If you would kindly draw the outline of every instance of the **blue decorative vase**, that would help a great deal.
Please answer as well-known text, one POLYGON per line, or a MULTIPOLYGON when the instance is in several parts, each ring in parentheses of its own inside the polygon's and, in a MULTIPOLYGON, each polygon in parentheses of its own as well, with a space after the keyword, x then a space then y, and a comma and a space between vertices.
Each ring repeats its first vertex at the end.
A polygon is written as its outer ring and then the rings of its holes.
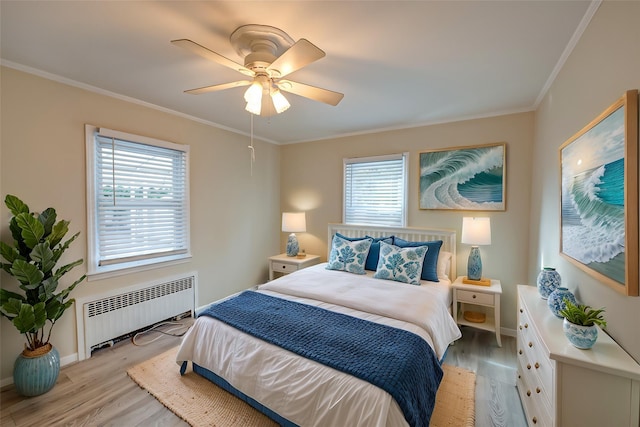
POLYGON ((480 280, 482 275, 482 263, 478 246, 472 246, 468 259, 468 265, 467 263, 468 271, 468 279, 473 280, 480 280))
POLYGON ((549 295, 556 289, 561 286, 561 279, 560 275, 555 268, 545 267, 539 274, 537 278, 537 288, 540 294, 543 299, 548 299, 549 295))
POLYGON ((299 252, 299 244, 296 235, 292 232, 288 237, 288 239, 286 247, 286 254, 287 256, 292 257, 296 256, 299 252))
POLYGON ((590 349, 596 342, 598 335, 598 328, 596 325, 588 326, 577 325, 570 322, 566 319, 563 320, 563 330, 570 343, 577 348, 582 349, 590 349))
POLYGON ((58 351, 48 343, 49 350, 35 356, 25 355, 24 352, 18 356, 15 362, 13 375, 14 385, 18 393, 24 396, 37 396, 45 393, 53 388, 57 380, 60 370, 60 357, 58 351))
POLYGON ((564 300, 567 299, 574 304, 577 304, 575 297, 571 291, 564 287, 558 287, 548 296, 547 303, 552 313, 557 317, 562 318, 562 316, 559 311, 565 309, 566 305, 564 300))

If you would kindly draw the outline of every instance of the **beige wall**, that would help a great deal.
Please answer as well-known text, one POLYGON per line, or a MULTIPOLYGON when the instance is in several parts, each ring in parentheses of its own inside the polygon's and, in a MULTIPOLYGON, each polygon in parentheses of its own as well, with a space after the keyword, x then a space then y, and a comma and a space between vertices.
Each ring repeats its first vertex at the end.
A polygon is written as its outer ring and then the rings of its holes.
POLYGON ((536 113, 535 146, 533 154, 531 236, 528 280, 532 285, 541 266, 555 266, 561 274, 564 284, 577 293, 578 299, 587 304, 605 308, 609 334, 638 361, 640 361, 640 335, 637 330, 640 323, 640 297, 627 297, 620 295, 571 264, 559 255, 559 184, 558 147, 586 125, 620 97, 627 90, 640 88, 640 2, 605 1, 601 5, 566 63, 536 113))
MULTIPOLYGON (((314 142, 282 146, 281 178, 282 210, 305 210, 307 214, 307 233, 298 233, 299 245, 309 253, 321 254, 326 260, 327 250, 327 223, 342 221, 342 202, 343 158, 379 155, 402 152, 410 152, 408 226, 455 229, 460 232, 463 216, 489 216, 492 221, 492 244, 481 248, 484 276, 500 279, 503 287, 502 313, 503 327, 515 330, 516 306, 516 284, 526 282, 528 270, 529 195, 531 168, 531 148, 533 143, 534 113, 523 113, 489 118, 314 142), (432 149, 483 144, 505 142, 507 147, 507 210, 503 212, 473 212, 420 210, 418 206, 418 164, 420 152, 432 149)), ((466 267, 470 246, 458 244, 458 274, 466 274, 466 267)), ((285 245, 286 237, 283 232, 281 236, 281 248, 285 245)))
MULTIPOLYGON (((86 246, 85 145, 84 124, 88 123, 183 144, 189 144, 191 149, 191 237, 193 258, 187 263, 107 279, 84 282, 73 293, 73 297, 83 297, 168 276, 194 271, 198 274, 197 307, 267 279, 266 258, 279 250, 280 192, 279 187, 280 147, 256 141, 257 160, 251 177, 247 137, 156 110, 58 83, 4 67, 1 71, 1 169, 0 176, 2 201, 7 194, 14 194, 23 199, 33 211, 40 211, 50 206, 55 207, 60 218, 71 220, 70 230, 82 232, 65 255, 68 261, 87 257, 86 246)), ((6 318, 0 321, 1 360, 0 378, 3 382, 12 376, 13 362, 22 349, 24 340, 6 318)), ((69 309, 56 326, 51 339, 63 358, 74 359, 76 350, 75 310, 69 309)), ((8 226, 10 215, 2 202, 0 222, 2 241, 10 241, 8 226)), ((85 266, 79 266, 62 281, 68 284, 86 271, 85 266)), ((3 287, 10 287, 14 280, 2 271, 0 278, 3 287)))

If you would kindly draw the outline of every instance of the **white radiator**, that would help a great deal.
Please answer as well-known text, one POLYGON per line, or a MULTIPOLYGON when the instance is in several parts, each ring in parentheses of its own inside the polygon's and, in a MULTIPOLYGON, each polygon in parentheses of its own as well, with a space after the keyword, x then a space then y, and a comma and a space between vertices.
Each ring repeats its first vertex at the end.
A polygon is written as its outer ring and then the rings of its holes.
POLYGON ((118 337, 189 311, 193 316, 195 298, 196 276, 194 274, 182 277, 167 279, 128 288, 115 290, 113 295, 109 295, 88 301, 77 301, 76 312, 77 318, 82 309, 82 327, 78 327, 78 341, 79 361, 90 357, 92 348, 110 341, 118 337))

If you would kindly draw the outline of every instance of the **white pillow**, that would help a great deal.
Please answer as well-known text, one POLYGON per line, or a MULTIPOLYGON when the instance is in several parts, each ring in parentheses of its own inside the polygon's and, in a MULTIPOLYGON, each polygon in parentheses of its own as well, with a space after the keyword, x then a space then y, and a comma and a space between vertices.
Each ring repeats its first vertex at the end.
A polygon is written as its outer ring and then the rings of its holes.
POLYGON ((450 270, 450 264, 452 256, 452 253, 445 251, 441 250, 439 254, 437 265, 437 274, 438 278, 449 279, 448 274, 450 270))

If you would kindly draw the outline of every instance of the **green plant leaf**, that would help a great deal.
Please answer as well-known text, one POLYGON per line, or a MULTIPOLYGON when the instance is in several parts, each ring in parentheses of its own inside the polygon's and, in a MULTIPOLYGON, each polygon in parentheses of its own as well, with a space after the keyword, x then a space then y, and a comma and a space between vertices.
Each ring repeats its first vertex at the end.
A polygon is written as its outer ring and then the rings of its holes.
POLYGON ((23 260, 16 260, 10 270, 11 274, 23 285, 25 289, 35 289, 40 283, 44 277, 44 274, 38 268, 38 267, 23 260))
POLYGON ((54 252, 54 258, 56 262, 60 259, 61 256, 75 239, 80 235, 80 232, 78 232, 62 244, 56 249, 53 249, 53 245, 51 245, 52 248, 54 252))
POLYGON ((52 276, 42 281, 41 285, 38 289, 38 299, 41 301, 47 301, 54 297, 54 293, 57 288, 58 284, 58 279, 52 276))
POLYGON ((58 299, 55 298, 51 300, 46 304, 46 315, 48 319, 54 322, 61 317, 65 310, 64 306, 61 303, 58 299))
POLYGON ((20 333, 25 334, 29 332, 34 332, 38 329, 35 328, 36 322, 36 318, 34 310, 34 306, 27 304, 21 304, 20 310, 18 315, 12 321, 14 325, 20 333))
POLYGON ((45 276, 54 268, 56 263, 54 259, 54 253, 50 248, 48 242, 41 242, 32 249, 31 255, 31 259, 36 262, 40 264, 41 269, 45 276))
POLYGON ((17 294, 18 298, 10 297, 5 300, 3 300, 0 306, 0 310, 7 318, 11 319, 15 317, 20 313, 21 307, 24 301, 22 297, 17 294))
POLYGON ((75 267, 82 264, 84 260, 80 259, 72 263, 63 266, 56 270, 53 276, 57 278, 58 280, 65 274, 75 267))
POLYGON ((0 288, 0 305, 4 305, 6 303, 11 299, 15 299, 21 302, 25 302, 26 300, 22 295, 12 292, 2 288, 0 288))
POLYGON ((35 318, 34 321, 35 330, 41 329, 45 326, 47 319, 46 303, 41 302, 33 305, 35 318))
POLYGON ((70 222, 65 220, 61 220, 54 225, 52 229, 51 233, 47 238, 49 241, 51 249, 53 248, 61 241, 68 231, 68 226, 70 222))
POLYGON ((18 250, 11 246, 10 246, 4 242, 0 242, 0 254, 7 262, 12 263, 21 256, 18 250))
POLYGON ((47 208, 47 209, 39 214, 38 219, 42 224, 44 228, 45 232, 44 236, 48 236, 52 232, 52 228, 55 223, 57 216, 55 209, 51 208, 47 208))
POLYGON ((57 298, 63 301, 67 298, 71 291, 86 278, 86 275, 84 275, 78 279, 71 285, 64 290, 59 294, 58 293, 57 298))
POLYGON ((14 217, 21 213, 29 213, 29 207, 17 197, 9 194, 5 198, 5 204, 11 212, 14 217))
POLYGON ((40 242, 40 240, 44 235, 44 226, 32 215, 28 213, 22 213, 15 217, 17 224, 21 229, 21 235, 27 247, 31 249, 40 242))

